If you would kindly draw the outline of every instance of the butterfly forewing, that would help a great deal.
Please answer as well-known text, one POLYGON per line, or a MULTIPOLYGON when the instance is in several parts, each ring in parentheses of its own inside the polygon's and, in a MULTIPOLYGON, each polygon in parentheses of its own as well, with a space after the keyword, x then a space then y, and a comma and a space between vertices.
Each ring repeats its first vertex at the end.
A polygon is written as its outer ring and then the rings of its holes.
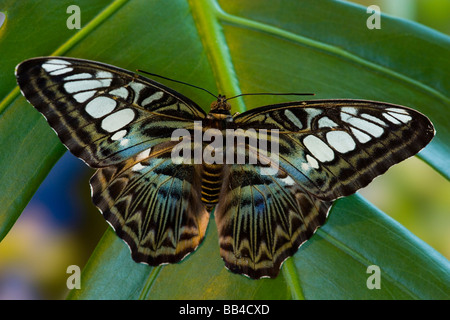
POLYGON ((391 166, 415 154, 428 144, 434 135, 434 129, 429 119, 415 110, 396 105, 372 101, 358 100, 316 100, 268 106, 248 111, 235 117, 236 125, 243 128, 263 128, 279 130, 279 165, 299 184, 307 191, 320 199, 329 201, 340 197, 349 195, 364 187, 377 176, 383 173, 391 166))
POLYGON ((50 125, 70 151, 91 166, 99 169, 91 180, 92 196, 94 202, 119 236, 127 242, 135 260, 153 265, 176 262, 194 250, 204 237, 209 215, 199 197, 201 188, 198 171, 193 165, 176 166, 171 162, 170 153, 174 143, 170 140, 172 131, 178 128, 193 130, 193 120, 202 120, 205 116, 204 111, 189 99, 162 85, 128 71, 104 64, 86 60, 58 57, 30 59, 20 64, 16 69, 17 80, 23 94, 32 105, 44 115, 50 125))
POLYGON ((20 64, 16 71, 17 80, 24 96, 36 109, 42 113, 63 142, 72 153, 93 167, 102 167, 118 163, 138 153, 167 140, 175 128, 188 128, 193 126, 193 121, 205 118, 205 112, 190 100, 166 87, 128 71, 104 64, 85 60, 66 58, 50 58, 30 59, 20 64))

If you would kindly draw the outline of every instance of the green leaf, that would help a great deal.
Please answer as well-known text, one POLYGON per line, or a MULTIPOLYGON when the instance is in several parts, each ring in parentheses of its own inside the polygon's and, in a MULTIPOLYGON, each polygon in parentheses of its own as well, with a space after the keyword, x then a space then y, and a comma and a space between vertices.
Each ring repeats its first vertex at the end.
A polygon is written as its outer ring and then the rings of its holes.
MULTIPOLYGON (((409 106, 426 114, 435 124, 437 136, 419 155, 446 178, 450 177, 449 158, 449 83, 450 65, 447 60, 450 52, 449 37, 414 23, 382 16, 382 30, 366 29, 367 14, 364 8, 328 0, 281 1, 271 0, 215 1, 211 0, 133 1, 78 1, 82 14, 83 27, 80 31, 66 29, 66 9, 72 1, 10 1, 1 4, 7 19, 0 30, 0 43, 3 58, 0 64, 0 123, 1 166, 0 179, 0 240, 5 236, 45 176, 64 150, 44 119, 21 97, 14 79, 14 66, 24 59, 52 53, 101 61, 132 70, 138 68, 202 86, 231 96, 243 92, 316 92, 316 98, 353 98, 379 100, 409 106)), ((153 268, 132 262, 127 246, 109 229, 101 240, 83 272, 82 289, 72 291, 68 298, 162 299, 167 298, 209 299, 372 298, 418 298, 423 299, 450 298, 449 261, 357 195, 337 201, 327 222, 283 267, 283 271, 277 279, 252 280, 227 272, 220 258, 215 227, 213 219, 205 241, 195 253, 179 264, 153 268), (381 272, 381 289, 369 290, 366 285, 368 265, 379 265, 381 272)), ((277 102, 281 98, 265 96, 234 100, 234 111, 277 102)), ((170 82, 171 87, 192 98, 206 109, 212 99, 201 91, 170 82)))

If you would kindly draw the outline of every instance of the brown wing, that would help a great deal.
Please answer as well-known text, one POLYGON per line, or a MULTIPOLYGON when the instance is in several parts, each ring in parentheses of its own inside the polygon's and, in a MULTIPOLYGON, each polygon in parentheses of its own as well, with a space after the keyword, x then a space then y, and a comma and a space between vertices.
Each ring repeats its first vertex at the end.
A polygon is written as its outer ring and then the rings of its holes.
POLYGON ((416 154, 430 142, 435 132, 432 123, 426 116, 415 110, 397 105, 373 101, 357 100, 315 100, 295 103, 289 103, 263 107, 251 110, 235 117, 236 125, 242 128, 275 129, 279 130, 279 164, 302 188, 319 198, 328 201, 355 193, 359 189, 366 186, 377 176, 384 173, 391 166, 416 154))
POLYGON ((153 266, 168 263, 174 263, 179 261, 196 249, 204 238, 209 219, 209 213, 201 201, 200 170, 199 165, 175 164, 171 161, 171 150, 174 144, 170 143, 166 146, 143 151, 135 157, 117 165, 99 169, 91 179, 91 188, 93 201, 116 232, 130 247, 133 259, 138 262, 143 262, 153 266))
POLYGON ((225 173, 226 177, 219 202, 214 213, 219 235, 220 253, 225 262, 227 268, 236 273, 240 273, 255 279, 266 277, 273 278, 277 276, 283 262, 297 251, 300 246, 313 235, 317 228, 324 224, 330 207, 332 203, 315 198, 293 181, 291 177, 281 170, 278 175, 261 175, 259 166, 251 165, 228 165, 225 173))

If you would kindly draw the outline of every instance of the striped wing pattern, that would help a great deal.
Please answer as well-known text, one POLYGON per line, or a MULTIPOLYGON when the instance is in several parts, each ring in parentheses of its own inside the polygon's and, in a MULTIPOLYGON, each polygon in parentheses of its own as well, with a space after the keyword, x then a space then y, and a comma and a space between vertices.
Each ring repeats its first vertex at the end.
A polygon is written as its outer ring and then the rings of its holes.
POLYGON ((323 201, 313 196, 293 182, 292 178, 281 169, 277 175, 261 175, 258 166, 248 165, 232 165, 228 166, 221 197, 215 211, 215 218, 219 234, 220 252, 225 262, 227 268, 237 273, 241 273, 253 278, 276 277, 284 260, 294 254, 302 244, 311 237, 318 227, 324 224, 332 202, 323 201))
POLYGON ((113 66, 91 61, 69 58, 60 59, 54 58, 34 58, 21 63, 16 70, 17 80, 23 94, 36 109, 43 114, 66 147, 75 155, 94 168, 103 167, 119 163, 136 154, 170 139, 173 129, 193 126, 193 120, 202 120, 205 116, 204 111, 189 99, 164 86, 128 71, 113 66))
POLYGON ((100 209, 106 220, 110 223, 117 233, 129 246, 134 260, 152 265, 159 265, 165 263, 174 263, 181 260, 198 246, 204 237, 209 220, 209 213, 200 200, 200 190, 201 186, 200 167, 191 165, 175 164, 171 161, 170 152, 173 146, 169 143, 160 150, 144 151, 136 156, 117 165, 99 169, 91 179, 92 196, 94 204, 100 209))
MULTIPOLYGON (((434 135, 433 125, 425 115, 406 107, 380 102, 360 100, 318 100, 271 105, 254 109, 232 117, 227 104, 221 104, 220 95, 208 115, 195 103, 170 88, 126 70, 93 61, 61 57, 43 57, 24 61, 16 69, 17 80, 23 94, 36 109, 43 114, 66 147, 75 155, 97 170, 91 180, 92 200, 116 232, 129 246, 134 260, 152 265, 178 262, 198 247, 205 235, 211 211, 215 205, 215 217, 219 235, 220 252, 228 270, 255 278, 276 277, 284 260, 290 256, 324 224, 333 200, 356 192, 393 165, 415 154, 431 141, 434 135), (181 129, 193 136, 200 123, 203 135, 213 128, 225 137, 228 128, 238 132, 232 155, 232 163, 227 162, 230 149, 224 141, 222 152, 212 152, 223 156, 222 163, 175 162, 172 153, 181 145, 170 137, 175 130, 181 129), (258 137, 257 147, 250 142, 258 137), (234 161, 240 157, 245 159, 244 163, 234 161), (277 130, 277 135, 266 134, 277 130), (253 157, 257 162, 248 161, 253 157)), ((199 147, 192 138, 184 141, 194 149, 199 147)), ((211 146, 203 140, 202 151, 211 151, 211 146)))
POLYGON ((277 105, 258 108, 239 115, 235 118, 236 125, 242 128, 266 128, 279 130, 279 161, 284 170, 309 193, 320 199, 328 201, 352 194, 369 183, 377 176, 383 173, 391 166, 418 153, 434 137, 434 127, 426 116, 412 109, 397 105, 373 101, 357 100, 315 100, 277 105))
MULTIPOLYGON (((228 172, 215 213, 219 233, 221 254, 230 270, 248 275, 253 278, 276 277, 283 261, 296 252, 300 245, 311 237, 315 230, 324 224, 333 200, 352 194, 386 171, 389 167, 417 153, 434 137, 434 129, 427 117, 416 111, 402 106, 372 101, 354 100, 315 100, 262 107, 242 113, 234 118, 235 128, 248 129, 278 129, 279 163, 274 175, 261 175, 261 167, 253 165, 227 165, 228 172)), ((247 146, 246 155, 259 152, 247 146)), ((270 144, 271 136, 267 135, 265 146, 270 144)))
POLYGON ((71 152, 91 166, 98 169, 91 181, 92 198, 95 204, 120 237, 128 244, 136 261, 156 265, 178 261, 196 248, 204 236, 209 216, 198 195, 201 189, 198 170, 191 166, 175 166, 170 160, 170 153, 173 143, 170 138, 173 130, 177 128, 192 129, 194 120, 202 120, 205 116, 204 111, 187 98, 162 85, 128 71, 104 64, 80 59, 47 57, 31 59, 20 64, 16 70, 17 80, 23 94, 32 105, 43 114, 60 139, 71 152))

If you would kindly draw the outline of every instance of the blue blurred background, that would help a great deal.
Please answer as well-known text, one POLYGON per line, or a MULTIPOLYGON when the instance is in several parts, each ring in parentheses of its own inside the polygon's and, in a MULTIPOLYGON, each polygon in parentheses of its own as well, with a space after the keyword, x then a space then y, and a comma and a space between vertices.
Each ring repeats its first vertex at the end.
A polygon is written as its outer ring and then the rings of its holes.
MULTIPOLYGON (((88 181, 93 172, 82 162, 67 152, 54 167, 7 236, 0 244, 0 299, 64 299, 67 293, 66 281, 68 276, 66 270, 69 265, 77 265, 83 267, 107 227, 106 223, 91 201, 88 181)), ((368 187, 361 191, 361 194, 443 255, 450 259, 450 184, 418 158, 414 157, 392 168, 384 175, 378 178, 368 187)), ((365 6, 378 5, 384 13, 416 21, 450 35, 450 0, 391 0, 379 1, 353 1, 365 6)))

